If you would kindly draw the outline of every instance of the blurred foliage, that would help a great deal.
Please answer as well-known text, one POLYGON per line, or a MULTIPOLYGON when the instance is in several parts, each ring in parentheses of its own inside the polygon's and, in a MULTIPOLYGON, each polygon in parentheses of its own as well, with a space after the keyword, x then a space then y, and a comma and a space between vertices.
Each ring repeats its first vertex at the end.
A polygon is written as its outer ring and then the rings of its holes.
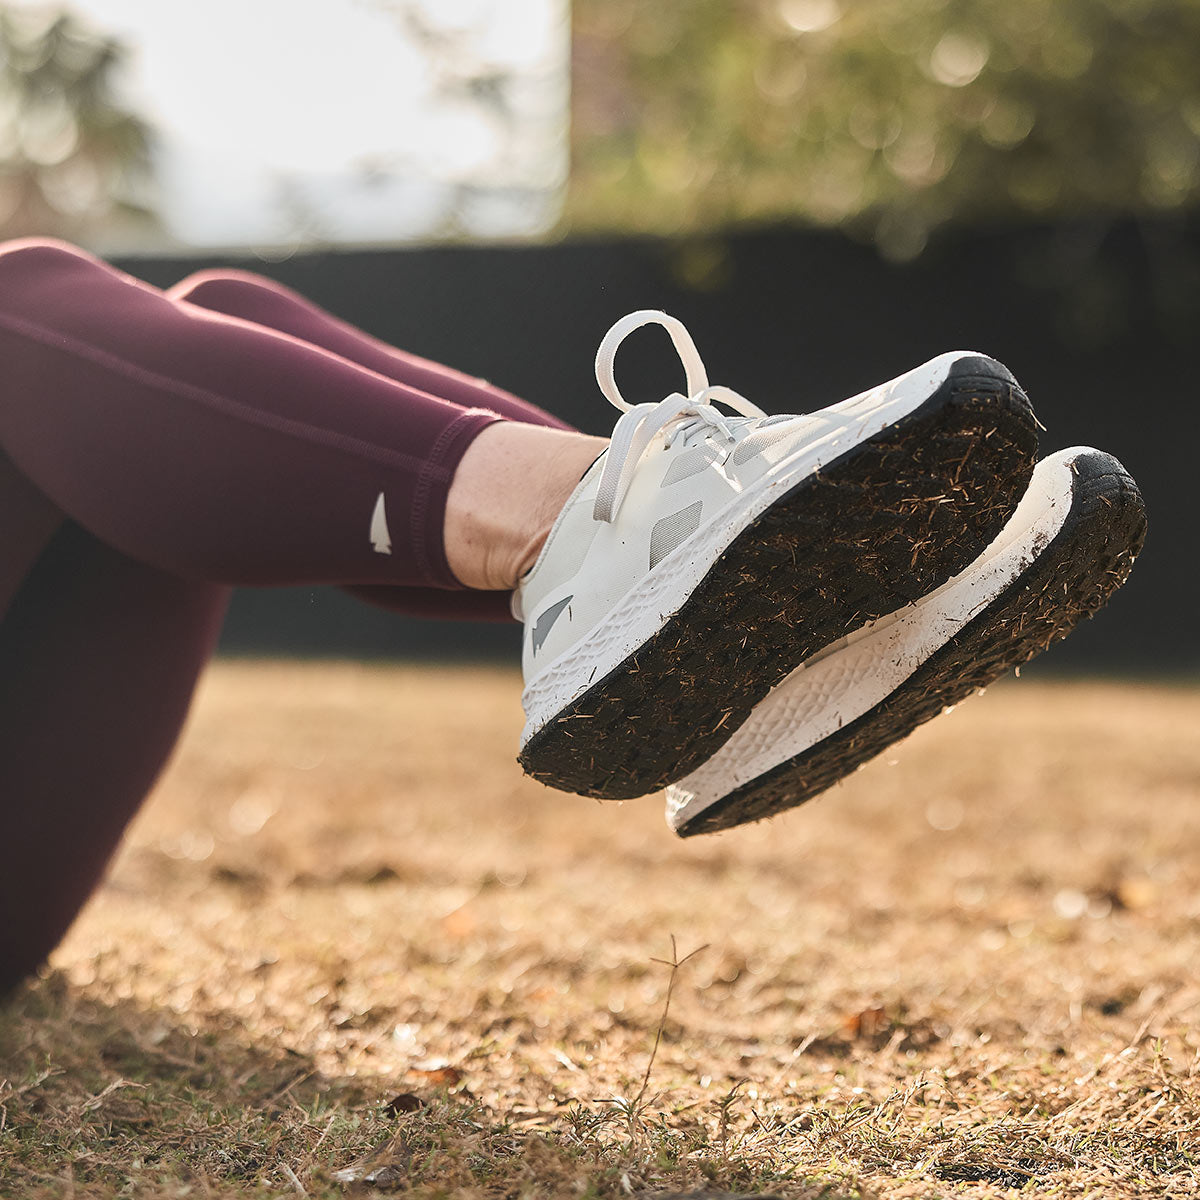
POLYGON ((567 212, 571 229, 615 228, 673 232, 788 219, 846 227, 898 260, 919 254, 932 230, 948 222, 984 224, 1142 213, 1195 207, 1200 183, 1200 0, 700 0, 574 0, 573 165, 567 212))
POLYGON ((110 229, 115 222, 145 223, 154 220, 150 212, 131 198, 136 187, 149 179, 152 137, 149 125, 122 103, 114 86, 126 52, 118 41, 94 33, 64 10, 0 9, 0 234, 7 237, 35 234, 80 238, 102 225, 110 229))
POLYGON ((409 119, 435 120, 446 131, 445 146, 468 150, 456 164, 445 155, 375 156, 365 166, 365 175, 393 173, 438 181, 441 213, 432 234, 445 239, 545 233, 558 221, 567 165, 566 124, 569 77, 567 47, 569 0, 357 0, 391 18, 406 43, 420 51, 429 82, 424 114, 409 119), (473 159, 469 148, 474 137, 491 148, 473 159))

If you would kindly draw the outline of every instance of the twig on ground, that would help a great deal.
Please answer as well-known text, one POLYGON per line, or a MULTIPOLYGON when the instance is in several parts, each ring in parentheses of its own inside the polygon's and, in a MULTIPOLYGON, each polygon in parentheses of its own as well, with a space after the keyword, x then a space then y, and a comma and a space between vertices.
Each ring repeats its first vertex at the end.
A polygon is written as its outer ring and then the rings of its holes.
POLYGON ((695 949, 681 959, 678 957, 676 938, 672 933, 671 938, 672 955, 670 960, 654 959, 650 960, 669 967, 670 973, 663 1009, 658 1025, 654 1042, 640 1089, 631 1106, 631 1115, 639 1110, 648 1088, 654 1064, 664 1032, 670 1008, 671 1001, 679 970, 682 966, 708 948, 707 943, 695 949))

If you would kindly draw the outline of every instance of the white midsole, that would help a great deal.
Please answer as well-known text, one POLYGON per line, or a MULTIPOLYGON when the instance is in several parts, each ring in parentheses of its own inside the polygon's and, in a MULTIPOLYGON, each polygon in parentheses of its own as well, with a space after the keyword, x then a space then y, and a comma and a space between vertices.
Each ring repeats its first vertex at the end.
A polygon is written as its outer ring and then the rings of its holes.
POLYGON ((944 384, 952 365, 968 352, 954 352, 939 357, 894 382, 831 407, 851 410, 852 417, 779 464, 751 487, 736 496, 730 504, 635 584, 594 629, 530 680, 522 696, 527 718, 521 740, 522 746, 567 705, 578 698, 658 632, 673 614, 679 610, 735 536, 795 485, 920 407, 944 384), (873 406, 867 403, 873 394, 880 398, 873 406))
POLYGON ((1071 507, 1074 476, 1072 464, 1081 451, 1078 447, 1051 456, 1038 465, 1022 501, 1000 534, 971 566, 917 602, 870 623, 802 663, 756 706, 750 717, 706 764, 667 790, 667 820, 672 829, 694 819, 717 800, 782 764, 804 753, 887 698, 932 655, 1017 579, 1061 529, 1071 507))

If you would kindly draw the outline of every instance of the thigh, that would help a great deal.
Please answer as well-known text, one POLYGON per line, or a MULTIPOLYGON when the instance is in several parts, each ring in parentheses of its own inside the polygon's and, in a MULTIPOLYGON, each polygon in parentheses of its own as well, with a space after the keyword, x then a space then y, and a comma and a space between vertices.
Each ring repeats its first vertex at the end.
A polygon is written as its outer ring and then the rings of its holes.
POLYGON ((488 382, 389 345, 344 322, 284 286, 246 271, 215 270, 197 273, 180 282, 167 293, 174 298, 216 312, 240 318, 295 337, 404 384, 464 407, 491 409, 507 419, 565 429, 571 427, 567 422, 488 382))
MULTIPOLYGON (((407 385, 420 388, 446 400, 472 407, 490 408, 509 419, 561 428, 571 426, 532 404, 490 384, 387 345, 327 313, 298 294, 274 282, 244 271, 212 270, 191 275, 167 292, 175 299, 291 335, 407 385)), ((345 587, 346 591, 371 604, 399 614, 419 618, 511 622, 510 593, 479 592, 440 588, 365 585, 345 587)))
POLYGON ((458 463, 478 432, 502 418, 490 409, 466 408, 401 383, 279 331, 172 299, 87 255, 56 243, 22 242, 0 248, 0 360, 4 365, 0 410, 0 447, 43 495, 105 543, 175 575, 251 585, 342 583, 451 588, 459 586, 444 557, 444 503, 458 463))
POLYGON ((97 883, 121 837, 166 762, 182 727, 197 679, 214 646, 229 593, 220 586, 177 578, 125 557, 68 522, 57 533, 14 598, 0 626, 0 813, 5 831, 0 841, 0 992, 37 967, 58 942, 97 883))

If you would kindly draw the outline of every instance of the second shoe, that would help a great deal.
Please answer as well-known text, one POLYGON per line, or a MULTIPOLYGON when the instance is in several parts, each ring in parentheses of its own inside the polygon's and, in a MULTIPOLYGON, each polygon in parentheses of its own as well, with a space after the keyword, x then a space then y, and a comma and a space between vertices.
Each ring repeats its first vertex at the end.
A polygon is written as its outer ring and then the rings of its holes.
POLYGON ((1001 534, 970 567, 916 603, 871 623, 801 665, 779 684, 713 758, 667 790, 667 823, 683 837, 712 832, 779 814, 816 796, 919 726, 1044 650, 1098 610, 1125 581, 1145 539, 1145 507, 1136 484, 1115 458, 1085 446, 1054 453, 1038 465, 1025 496, 1001 534))
POLYGON ((878 387, 814 413, 770 416, 728 388, 710 386, 697 350, 681 322, 647 309, 618 320, 601 344, 595 369, 602 392, 621 412, 609 448, 585 475, 552 528, 541 555, 514 594, 514 612, 524 620, 525 725, 519 760, 530 775, 563 790, 615 800, 647 794, 685 776, 718 751, 770 689, 802 661, 850 631, 927 593, 972 561, 1003 526, 1026 488, 1036 457, 1036 427, 1030 404, 1009 372, 993 359, 970 352, 950 352, 878 387), (686 390, 655 403, 628 405, 615 384, 616 349, 631 331, 651 322, 666 327, 686 370, 686 390))

